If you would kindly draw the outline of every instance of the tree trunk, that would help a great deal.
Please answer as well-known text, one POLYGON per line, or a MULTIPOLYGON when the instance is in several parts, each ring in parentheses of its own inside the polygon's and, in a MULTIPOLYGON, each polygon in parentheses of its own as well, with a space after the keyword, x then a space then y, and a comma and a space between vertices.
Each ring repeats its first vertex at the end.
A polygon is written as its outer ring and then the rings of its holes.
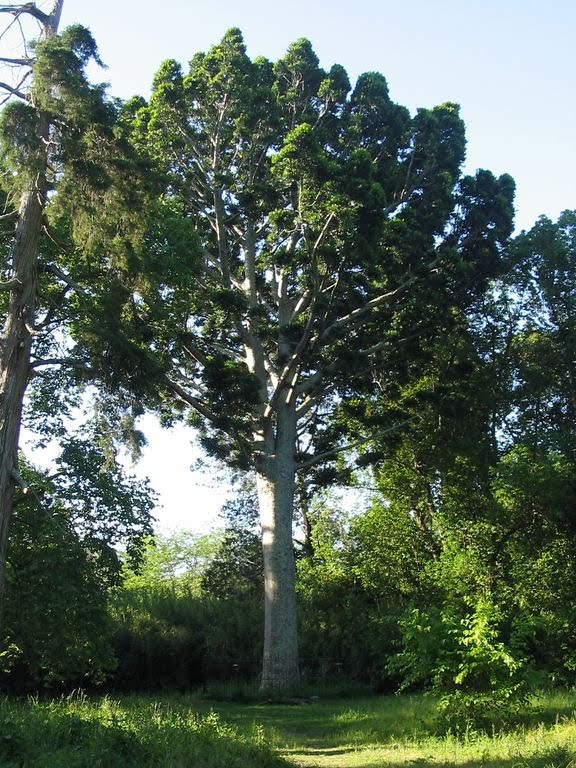
MULTIPOLYGON (((46 176, 50 126, 45 116, 40 115, 38 127, 38 141, 43 151, 43 165, 21 197, 16 228, 10 254, 12 273, 9 279, 17 281, 16 287, 11 288, 6 318, 0 343, 0 628, 4 602, 5 568, 10 520, 12 515, 15 484, 18 480, 18 448, 24 396, 28 384, 38 285, 37 276, 37 263, 39 242, 43 226, 43 216, 46 200, 47 183, 46 176)), ((57 32, 64 0, 54 0, 51 13, 43 18, 43 37, 48 38, 57 32)), ((21 8, 23 13, 34 13, 35 7, 32 3, 29 9, 24 4, 21 8)))
POLYGON ((12 249, 12 277, 18 280, 18 286, 11 290, 7 315, 1 341, 0 370, 0 622, 1 620, 4 594, 5 566, 10 518, 12 513, 14 488, 15 482, 18 477, 18 448, 23 402, 28 380, 37 287, 36 264, 44 204, 44 189, 33 188, 23 195, 19 211, 19 217, 12 249))
POLYGON ((266 441, 265 455, 257 471, 257 488, 262 531, 262 539, 264 570, 265 616, 263 663, 261 686, 263 690, 285 689, 296 685, 299 680, 295 578, 295 568, 292 531, 296 465, 295 460, 296 419, 293 404, 279 406, 277 413, 276 433, 266 441))

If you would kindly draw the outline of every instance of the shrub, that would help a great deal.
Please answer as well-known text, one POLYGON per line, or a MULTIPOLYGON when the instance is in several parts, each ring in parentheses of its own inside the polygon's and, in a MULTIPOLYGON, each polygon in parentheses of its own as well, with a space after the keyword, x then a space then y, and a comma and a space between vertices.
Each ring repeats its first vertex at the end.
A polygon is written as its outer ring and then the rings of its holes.
POLYGON ((529 669, 525 659, 519 657, 503 642, 499 628, 502 618, 501 610, 488 598, 480 598, 472 608, 462 616, 449 609, 426 612, 415 609, 402 621, 403 648, 389 666, 403 675, 402 689, 420 684, 441 695, 438 710, 442 725, 459 730, 471 727, 483 727, 507 722, 527 700, 529 689, 528 683, 529 669))

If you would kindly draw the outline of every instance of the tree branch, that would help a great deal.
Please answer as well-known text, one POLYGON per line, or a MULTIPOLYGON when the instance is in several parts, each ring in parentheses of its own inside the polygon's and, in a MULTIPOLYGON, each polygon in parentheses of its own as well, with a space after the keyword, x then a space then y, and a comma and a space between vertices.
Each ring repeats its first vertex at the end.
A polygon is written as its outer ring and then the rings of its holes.
POLYGON ((9 95, 18 97, 23 100, 27 100, 26 94, 16 88, 13 87, 4 82, 0 81, 0 88, 8 92, 9 95))
POLYGON ((0 57, 0 62, 11 65, 18 66, 29 66, 33 64, 33 60, 29 59, 20 59, 4 57, 0 57))
POLYGON ((4 282, 0 282, 0 292, 6 292, 16 288, 21 287, 22 283, 17 277, 12 279, 4 282))
POLYGON ((298 464, 298 471, 307 469, 321 462, 334 457, 348 451, 352 450, 368 443, 385 435, 395 431, 407 425, 416 419, 415 415, 399 423, 368 437, 347 444, 322 453, 312 457, 307 461, 298 464))
POLYGON ((396 288, 383 294, 380 294, 348 314, 341 317, 336 320, 324 330, 318 339, 323 340, 329 336, 334 331, 352 325, 367 315, 374 309, 385 303, 395 297, 406 289, 416 281, 416 276, 412 276, 396 288))
POLYGON ((84 361, 71 358, 44 358, 30 362, 30 369, 33 371, 39 368, 46 367, 62 366, 69 368, 76 369, 88 374, 94 374, 96 373, 95 369, 91 367, 84 361))
MULTIPOLYGON (((189 406, 206 419, 212 425, 218 429, 218 425, 219 415, 176 382, 168 378, 164 379, 168 387, 184 404, 189 406)), ((234 440, 245 456, 249 459, 251 455, 251 447, 248 441, 232 430, 228 432, 221 430, 234 440)))
POLYGON ((8 5, 0 6, 0 13, 8 13, 15 16, 18 16, 22 14, 27 14, 35 18, 43 24, 45 24, 49 21, 50 17, 38 8, 36 6, 32 1, 21 5, 8 5))
POLYGON ((86 290, 55 265, 53 264, 45 264, 44 267, 45 271, 52 273, 56 277, 63 282, 70 288, 74 290, 80 294, 85 294, 86 290))

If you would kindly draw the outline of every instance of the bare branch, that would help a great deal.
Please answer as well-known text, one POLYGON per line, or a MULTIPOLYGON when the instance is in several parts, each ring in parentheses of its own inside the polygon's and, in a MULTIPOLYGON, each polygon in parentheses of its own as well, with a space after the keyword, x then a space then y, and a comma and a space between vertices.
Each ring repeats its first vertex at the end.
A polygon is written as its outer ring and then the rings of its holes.
POLYGON ((74 290, 80 294, 85 294, 86 290, 55 265, 53 264, 44 264, 44 270, 51 273, 60 280, 66 284, 70 288, 74 290))
POLYGON ((209 421, 212 423, 217 420, 217 414, 209 408, 196 397, 189 392, 176 382, 172 380, 168 379, 166 383, 179 400, 185 404, 190 406, 209 421))
POLYGON ((332 211, 326 220, 323 227, 314 244, 312 248, 312 254, 314 255, 317 251, 322 241, 329 230, 331 224, 336 215, 334 211, 332 211))
POLYGON ((18 59, 14 58, 2 57, 0 55, 0 62, 11 65, 16 66, 30 66, 33 62, 32 60, 27 58, 25 59, 20 58, 18 59))
MULTIPOLYGON (((9 96, 15 96, 23 100, 26 100, 26 94, 16 88, 11 86, 4 82, 0 81, 0 89, 6 90, 9 96)), ((1 102, 2 104, 4 100, 1 102)))
POLYGON ((341 317, 336 320, 321 334, 320 338, 324 339, 330 335, 333 331, 349 326, 362 319, 374 309, 389 301, 397 296, 413 283, 416 281, 416 277, 412 276, 399 286, 397 288, 375 297, 361 306, 357 308, 348 314, 341 317))
POLYGON ((27 102, 29 96, 23 91, 21 89, 25 82, 32 74, 32 70, 30 67, 24 74, 16 86, 10 86, 0 82, 0 87, 8 91, 6 95, 0 102, 0 105, 6 103, 13 95, 27 102))
POLYGON ((85 361, 72 358, 43 358, 30 362, 30 369, 32 371, 45 367, 53 367, 57 366, 75 369, 91 375, 96 373, 95 369, 89 366, 85 361))
POLYGON ((47 23, 50 17, 39 9, 33 2, 30 2, 19 5, 8 5, 0 6, 0 13, 8 13, 15 16, 18 16, 22 14, 27 14, 35 18, 43 24, 47 23))

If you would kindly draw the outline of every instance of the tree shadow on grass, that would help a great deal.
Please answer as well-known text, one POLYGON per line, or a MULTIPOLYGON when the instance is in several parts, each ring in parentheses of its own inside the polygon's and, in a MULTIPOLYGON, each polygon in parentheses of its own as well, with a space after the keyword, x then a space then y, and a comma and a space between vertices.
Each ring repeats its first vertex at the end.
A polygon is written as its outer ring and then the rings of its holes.
POLYGON ((406 768, 408 764, 412 768, 553 768, 573 768, 575 753, 564 748, 554 748, 547 751, 542 752, 537 755, 523 758, 517 756, 506 759, 498 758, 491 759, 486 757, 455 762, 447 762, 442 758, 437 759, 432 756, 414 759, 409 761, 398 762, 368 763, 364 766, 356 764, 355 768, 376 768, 377 764, 381 768, 406 768))
MULTIPOLYGON (((457 744, 452 752, 447 750, 438 731, 433 700, 421 697, 395 697, 374 699, 317 701, 298 707, 282 705, 251 705, 222 714, 243 729, 258 722, 283 756, 298 766, 326 766, 332 768, 403 768, 407 766, 454 768, 576 768, 576 752, 564 746, 560 748, 544 743, 531 755, 521 748, 516 756, 512 744, 509 750, 513 757, 503 759, 490 756, 490 739, 486 738, 486 753, 481 757, 467 757, 464 749, 459 760, 457 744), (437 753, 434 744, 437 737, 437 753)), ((518 727, 528 732, 540 726, 546 729, 574 718, 574 708, 565 702, 548 704, 544 700, 541 706, 535 706, 518 718, 518 724, 495 730, 495 738, 506 737, 518 727)))
POLYGON ((303 749, 332 750, 347 744, 365 745, 430 735, 433 729, 433 707, 421 698, 411 700, 407 697, 392 697, 388 700, 383 697, 345 701, 325 699, 297 707, 284 704, 259 704, 231 708, 214 706, 226 720, 246 729, 254 722, 263 725, 264 729, 275 734, 277 742, 301 745, 303 749))
POLYGON ((492 759, 484 757, 457 761, 446 761, 445 757, 426 756, 395 760, 384 747, 381 751, 373 749, 372 754, 366 757, 366 762, 362 762, 358 755, 358 750, 354 748, 332 748, 326 749, 285 750, 281 753, 289 760, 295 761, 299 768, 318 768, 326 759, 326 765, 332 768, 343 768, 350 764, 357 768, 427 768, 573 768, 576 755, 573 751, 563 748, 556 748, 525 758, 513 757, 508 759, 496 758, 492 759), (342 765, 337 765, 332 758, 342 756, 342 765), (353 763, 347 763, 347 756, 352 754, 356 756, 353 763), (307 759, 314 761, 308 763, 307 759))

